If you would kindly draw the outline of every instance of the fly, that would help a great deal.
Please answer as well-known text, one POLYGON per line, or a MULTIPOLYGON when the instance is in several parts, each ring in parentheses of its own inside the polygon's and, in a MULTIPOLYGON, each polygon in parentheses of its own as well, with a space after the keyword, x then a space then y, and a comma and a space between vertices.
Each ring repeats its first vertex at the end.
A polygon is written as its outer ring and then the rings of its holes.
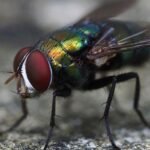
POLYGON ((117 15, 126 10, 136 2, 136 0, 122 0, 103 5, 73 25, 59 30, 52 33, 39 40, 35 45, 23 48, 16 54, 13 65, 14 71, 11 77, 6 80, 5 84, 8 84, 11 80, 16 79, 17 83, 17 91, 21 98, 23 115, 7 130, 4 133, 12 130, 18 126, 26 118, 28 111, 26 103, 26 99, 41 94, 49 89, 53 89, 52 107, 50 123, 50 126, 44 150, 46 150, 49 142, 52 136, 52 133, 55 126, 55 115, 56 97, 66 97, 70 96, 73 89, 83 90, 86 91, 102 88, 106 86, 111 85, 103 117, 107 134, 113 149, 120 149, 116 144, 113 138, 109 122, 109 112, 115 89, 117 83, 124 82, 131 79, 135 79, 136 83, 134 101, 134 108, 141 121, 148 127, 150 127, 139 108, 140 82, 139 75, 135 72, 131 72, 108 76, 96 80, 96 74, 109 71, 114 69, 118 69, 126 65, 139 65, 145 62, 149 58, 150 52, 150 38, 148 34, 149 28, 145 26, 131 22, 125 22, 114 20, 109 20, 109 18, 117 15))

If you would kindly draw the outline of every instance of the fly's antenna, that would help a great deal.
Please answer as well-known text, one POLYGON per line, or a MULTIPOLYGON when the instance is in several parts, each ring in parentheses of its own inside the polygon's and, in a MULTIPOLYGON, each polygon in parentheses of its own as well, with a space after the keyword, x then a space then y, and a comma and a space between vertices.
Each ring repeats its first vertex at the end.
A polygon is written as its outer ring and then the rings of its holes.
POLYGON ((3 83, 6 84, 7 84, 11 81, 16 77, 16 73, 12 71, 0 71, 0 73, 7 74, 13 74, 3 83))
MULTIPOLYGON (((16 72, 11 72, 12 74, 4 83, 4 84, 8 84, 10 82, 15 78, 16 78, 16 72)), ((10 73, 10 72, 9 71, 9 73, 10 73)))
POLYGON ((11 74, 15 72, 12 71, 0 71, 0 73, 5 73, 3 74, 7 73, 5 74, 11 74))

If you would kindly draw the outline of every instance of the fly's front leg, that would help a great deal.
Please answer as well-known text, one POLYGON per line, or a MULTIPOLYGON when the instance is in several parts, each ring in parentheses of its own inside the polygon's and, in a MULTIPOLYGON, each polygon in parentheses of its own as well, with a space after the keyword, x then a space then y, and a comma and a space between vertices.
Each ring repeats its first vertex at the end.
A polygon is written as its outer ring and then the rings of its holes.
POLYGON ((22 98, 21 99, 22 112, 24 114, 9 128, 6 130, 0 133, 2 134, 13 130, 21 124, 26 118, 28 114, 27 104, 26 103, 26 99, 22 98))
POLYGON ((52 136, 53 130, 56 125, 55 122, 56 108, 56 97, 58 96, 62 97, 66 97, 70 96, 71 92, 72 91, 68 88, 65 88, 61 90, 57 90, 53 92, 52 107, 50 121, 50 126, 48 134, 44 148, 44 150, 46 150, 48 146, 48 144, 52 136))
POLYGON ((48 146, 48 144, 52 136, 52 132, 54 127, 55 127, 55 117, 56 103, 56 95, 54 91, 53 95, 52 104, 51 116, 50 121, 50 126, 47 138, 44 148, 44 150, 46 150, 48 146))

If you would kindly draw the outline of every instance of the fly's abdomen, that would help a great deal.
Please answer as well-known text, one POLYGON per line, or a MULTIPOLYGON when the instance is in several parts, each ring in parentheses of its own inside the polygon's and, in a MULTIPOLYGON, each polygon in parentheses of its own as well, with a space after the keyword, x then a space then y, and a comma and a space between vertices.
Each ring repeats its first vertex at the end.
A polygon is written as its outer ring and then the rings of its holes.
MULTIPOLYGON (((118 54, 117 55, 112 61, 113 68, 114 67, 120 67, 122 66, 131 64, 132 65, 139 65, 146 61, 149 57, 150 53, 150 48, 148 47, 143 47, 141 48, 136 48, 127 52, 125 52, 118 54)), ((114 30, 114 35, 118 40, 118 41, 130 36, 134 34, 138 33, 143 30, 141 26, 135 23, 128 22, 110 21, 111 26, 114 27, 115 31, 114 30)), ((130 39, 128 40, 132 43, 142 40, 146 39, 146 35, 145 33, 143 34, 130 39)))

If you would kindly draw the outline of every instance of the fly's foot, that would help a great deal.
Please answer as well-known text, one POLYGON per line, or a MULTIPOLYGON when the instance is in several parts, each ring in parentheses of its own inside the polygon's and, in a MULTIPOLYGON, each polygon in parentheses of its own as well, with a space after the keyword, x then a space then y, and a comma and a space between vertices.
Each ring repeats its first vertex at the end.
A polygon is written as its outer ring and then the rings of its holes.
POLYGON ((121 150, 121 148, 120 148, 114 144, 112 145, 113 149, 114 150, 121 150))

